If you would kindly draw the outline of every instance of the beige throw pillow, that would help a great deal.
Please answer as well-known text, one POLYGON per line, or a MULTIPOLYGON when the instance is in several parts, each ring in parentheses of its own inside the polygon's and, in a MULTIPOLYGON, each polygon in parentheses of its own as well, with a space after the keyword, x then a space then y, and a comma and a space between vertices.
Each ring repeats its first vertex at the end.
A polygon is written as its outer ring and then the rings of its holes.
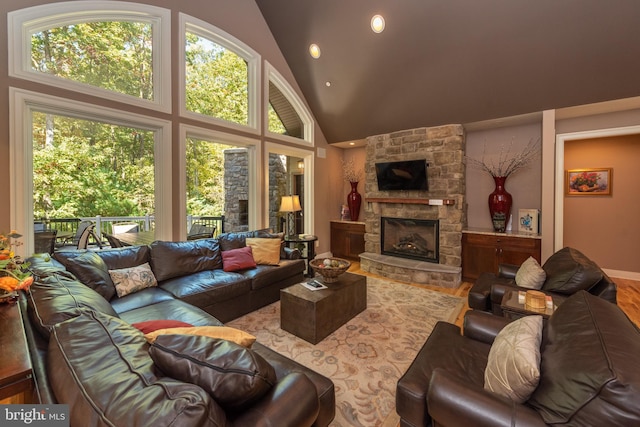
POLYGON ((540 349, 543 321, 541 316, 526 316, 510 323, 498 333, 490 350, 484 377, 484 388, 508 398, 519 404, 527 401, 538 385, 540 377, 540 349))
POLYGON ((157 281, 150 267, 149 263, 145 263, 135 267, 110 270, 108 272, 115 286, 118 297, 122 297, 132 293, 134 293, 147 288, 157 286, 157 281))
POLYGON ((278 238, 246 238, 246 245, 251 247, 254 259, 256 264, 271 265, 279 265, 280 259, 280 253, 282 241, 278 238))
POLYGON ((516 273, 515 282, 520 287, 537 290, 541 289, 546 279, 546 273, 539 264, 533 257, 529 257, 520 267, 516 273))
POLYGON ((235 343, 246 348, 250 348, 255 341, 256 337, 239 329, 223 326, 200 326, 196 327, 178 327, 161 329, 145 334, 147 341, 152 344, 159 335, 191 335, 206 336, 211 338, 224 339, 235 343))

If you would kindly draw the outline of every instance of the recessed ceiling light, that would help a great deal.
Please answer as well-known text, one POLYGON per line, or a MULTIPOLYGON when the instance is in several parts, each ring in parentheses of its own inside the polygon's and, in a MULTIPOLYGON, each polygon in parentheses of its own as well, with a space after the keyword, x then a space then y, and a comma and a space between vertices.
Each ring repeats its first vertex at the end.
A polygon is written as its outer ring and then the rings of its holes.
POLYGON ((309 52, 311 56, 315 59, 317 59, 321 56, 321 52, 319 46, 316 44, 314 43, 309 46, 309 52))
POLYGON ((326 81, 325 84, 328 88, 329 87, 331 86, 331 82, 330 81, 326 81))
POLYGON ((381 33, 385 28, 385 22, 384 18, 380 15, 374 15, 371 20, 371 26, 372 30, 376 33, 381 33))

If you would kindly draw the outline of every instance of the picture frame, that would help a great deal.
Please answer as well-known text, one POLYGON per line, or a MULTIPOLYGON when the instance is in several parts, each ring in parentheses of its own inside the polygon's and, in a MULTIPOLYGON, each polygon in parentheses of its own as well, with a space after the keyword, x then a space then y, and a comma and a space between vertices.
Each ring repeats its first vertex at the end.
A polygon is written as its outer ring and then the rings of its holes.
POLYGON ((518 230, 520 233, 535 234, 539 234, 540 209, 518 209, 518 230))
POLYGON ((588 168, 586 169, 577 169, 567 170, 565 177, 565 194, 568 196, 606 196, 612 194, 612 168, 588 168))

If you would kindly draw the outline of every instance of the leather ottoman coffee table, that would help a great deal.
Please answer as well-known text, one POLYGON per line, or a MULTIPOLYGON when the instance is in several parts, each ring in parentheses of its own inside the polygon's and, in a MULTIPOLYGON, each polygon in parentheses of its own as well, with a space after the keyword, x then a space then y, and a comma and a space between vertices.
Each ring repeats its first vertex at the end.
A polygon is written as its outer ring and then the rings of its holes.
POLYGON ((335 283, 324 284, 329 288, 312 291, 299 284, 280 290, 281 310, 281 328, 313 344, 317 344, 367 307, 367 294, 366 277, 349 273, 343 273, 335 283))

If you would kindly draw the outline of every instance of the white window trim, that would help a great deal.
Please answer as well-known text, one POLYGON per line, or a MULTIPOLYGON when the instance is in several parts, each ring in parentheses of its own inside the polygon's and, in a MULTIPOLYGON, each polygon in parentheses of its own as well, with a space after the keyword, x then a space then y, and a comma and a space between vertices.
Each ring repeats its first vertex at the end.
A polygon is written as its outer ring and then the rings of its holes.
POLYGON ((99 97, 168 113, 171 109, 171 66, 170 62, 171 44, 171 10, 144 4, 115 1, 70 1, 31 7, 7 13, 8 27, 9 76, 24 79, 99 97), (33 71, 30 66, 31 36, 36 32, 66 24, 106 20, 145 22, 152 24, 153 49, 152 65, 153 71, 153 100, 147 100, 44 73, 33 71))
MULTIPOLYGON (((180 155, 178 159, 178 201, 180 208, 178 215, 178 222, 181 224, 187 224, 186 191, 186 138, 194 138, 211 142, 239 146, 247 148, 249 157, 248 161, 249 167, 248 173, 249 187, 249 200, 256 201, 255 203, 250 203, 248 215, 249 215, 249 229, 256 229, 259 221, 260 204, 259 183, 259 178, 261 175, 261 166, 257 159, 257 153, 260 153, 262 144, 260 140, 227 133, 189 125, 180 125, 179 130, 180 135, 178 148, 180 155)), ((184 226, 180 231, 179 236, 181 240, 186 240, 187 232, 184 226)))
POLYGON ((265 142, 264 159, 263 169, 264 173, 264 181, 263 194, 265 195, 263 215, 263 223, 262 227, 268 227, 269 211, 269 154, 287 155, 288 156, 302 158, 304 162, 304 217, 303 215, 304 229, 306 234, 313 234, 314 224, 314 214, 315 210, 313 193, 314 183, 314 151, 297 148, 269 142, 265 142))
POLYGON ((258 53, 235 37, 211 24, 180 12, 179 17, 180 34, 178 50, 178 56, 180 60, 179 80, 180 112, 181 116, 204 122, 252 133, 259 134, 260 78, 260 70, 261 58, 258 53), (186 32, 194 33, 201 37, 208 39, 235 53, 247 62, 248 72, 248 121, 245 125, 190 111, 186 107, 186 89, 185 85, 186 73, 185 54, 186 32))
POLYGON ((33 254, 33 181, 32 124, 30 119, 32 110, 44 111, 89 120, 98 120, 119 125, 137 127, 155 132, 154 154, 155 168, 155 230, 157 240, 171 240, 172 235, 171 182, 171 122, 113 109, 10 87, 9 91, 10 105, 10 142, 10 180, 10 223, 11 229, 20 230, 24 237, 24 245, 19 247, 21 257, 33 254))
POLYGON ((265 60, 265 78, 263 86, 264 90, 263 98, 265 99, 264 112, 265 135, 271 138, 301 145, 314 146, 314 119, 305 105, 287 81, 269 62, 265 60), (270 81, 274 84, 286 98, 299 116, 303 123, 304 131, 303 138, 298 138, 269 131, 269 119, 268 115, 269 99, 269 85, 270 81))

